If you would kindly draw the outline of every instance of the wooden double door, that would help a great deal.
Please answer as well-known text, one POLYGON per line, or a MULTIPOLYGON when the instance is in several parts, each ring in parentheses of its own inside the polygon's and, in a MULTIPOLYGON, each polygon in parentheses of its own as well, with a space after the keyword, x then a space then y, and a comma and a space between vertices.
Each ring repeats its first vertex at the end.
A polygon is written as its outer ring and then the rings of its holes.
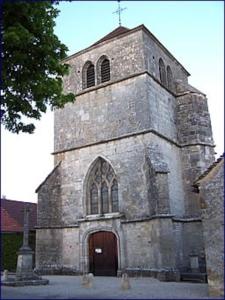
POLYGON ((117 244, 117 239, 115 235, 111 232, 105 231, 100 231, 92 234, 89 238, 89 271, 96 276, 116 276, 117 274, 118 265, 117 244))

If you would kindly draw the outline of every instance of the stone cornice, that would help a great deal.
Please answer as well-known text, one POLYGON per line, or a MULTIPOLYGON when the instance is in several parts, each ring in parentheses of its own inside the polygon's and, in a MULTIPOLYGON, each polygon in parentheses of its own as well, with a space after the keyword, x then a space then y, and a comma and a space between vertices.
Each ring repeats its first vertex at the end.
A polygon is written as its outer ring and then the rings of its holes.
POLYGON ((73 224, 75 225, 57 225, 41 226, 35 226, 36 231, 37 230, 42 229, 64 229, 73 228, 77 228, 80 226, 77 224, 73 224))
POLYGON ((215 145, 206 143, 200 143, 202 142, 196 143, 184 144, 180 144, 173 140, 167 137, 160 133, 159 133, 153 129, 147 129, 133 133, 130 133, 116 137, 111 138, 103 140, 96 142, 91 143, 80 146, 70 148, 57 151, 53 152, 52 154, 54 155, 71 151, 77 150, 88 147, 102 144, 114 141, 132 137, 138 135, 151 133, 163 139, 180 148, 191 146, 195 146, 199 145, 204 146, 215 147, 215 145))
POLYGON ((98 85, 88 88, 85 89, 80 92, 77 93, 76 96, 77 97, 84 94, 100 89, 105 87, 119 83, 135 77, 137 77, 145 74, 152 78, 155 82, 156 82, 164 89, 175 97, 177 97, 177 95, 162 84, 159 80, 146 70, 144 70, 144 71, 132 74, 122 78, 115 80, 111 80, 107 82, 98 84, 98 85))
POLYGON ((152 220, 157 219, 163 219, 168 218, 172 219, 173 217, 173 215, 169 214, 160 214, 158 215, 157 215, 146 217, 135 219, 125 220, 121 220, 121 223, 126 224, 126 223, 130 223, 143 222, 152 220))
POLYGON ((201 217, 182 217, 184 218, 180 217, 174 217, 171 219, 175 222, 187 223, 194 222, 202 222, 202 221, 201 217))

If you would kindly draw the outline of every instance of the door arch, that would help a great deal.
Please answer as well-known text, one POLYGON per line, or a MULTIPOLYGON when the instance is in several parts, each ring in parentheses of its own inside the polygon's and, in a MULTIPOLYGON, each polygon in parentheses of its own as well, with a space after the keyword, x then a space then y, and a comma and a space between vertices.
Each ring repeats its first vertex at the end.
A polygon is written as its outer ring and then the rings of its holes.
POLYGON ((97 231, 99 232, 92 233, 89 237, 89 272, 93 273, 96 276, 117 276, 118 264, 117 241, 116 235, 109 231, 97 231))

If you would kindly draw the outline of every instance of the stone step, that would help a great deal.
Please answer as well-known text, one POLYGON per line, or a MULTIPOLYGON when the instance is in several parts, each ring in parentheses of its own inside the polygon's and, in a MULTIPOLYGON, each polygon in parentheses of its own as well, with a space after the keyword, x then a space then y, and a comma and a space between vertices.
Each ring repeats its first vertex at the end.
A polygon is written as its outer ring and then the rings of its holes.
POLYGON ((205 273, 181 273, 180 276, 180 280, 182 281, 186 281, 200 283, 207 283, 207 274, 205 273))

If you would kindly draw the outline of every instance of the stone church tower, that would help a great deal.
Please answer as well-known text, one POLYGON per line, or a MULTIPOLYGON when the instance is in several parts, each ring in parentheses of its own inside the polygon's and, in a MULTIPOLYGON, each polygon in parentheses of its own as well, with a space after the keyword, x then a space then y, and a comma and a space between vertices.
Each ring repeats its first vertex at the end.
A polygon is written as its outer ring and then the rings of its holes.
POLYGON ((131 274, 139 274, 156 277, 162 280, 177 280, 182 273, 205 272, 205 259, 199 203, 192 186, 194 181, 214 160, 214 147, 206 96, 201 92, 188 84, 189 73, 144 25, 131 29, 119 27, 91 46, 65 59, 71 67, 70 74, 64 78, 64 90, 77 94, 75 104, 67 104, 64 109, 55 110, 54 128, 55 132, 54 149, 55 167, 38 189, 38 218, 36 256, 36 268, 43 273, 79 274, 90 271, 96 275, 118 275, 125 271, 131 274))

